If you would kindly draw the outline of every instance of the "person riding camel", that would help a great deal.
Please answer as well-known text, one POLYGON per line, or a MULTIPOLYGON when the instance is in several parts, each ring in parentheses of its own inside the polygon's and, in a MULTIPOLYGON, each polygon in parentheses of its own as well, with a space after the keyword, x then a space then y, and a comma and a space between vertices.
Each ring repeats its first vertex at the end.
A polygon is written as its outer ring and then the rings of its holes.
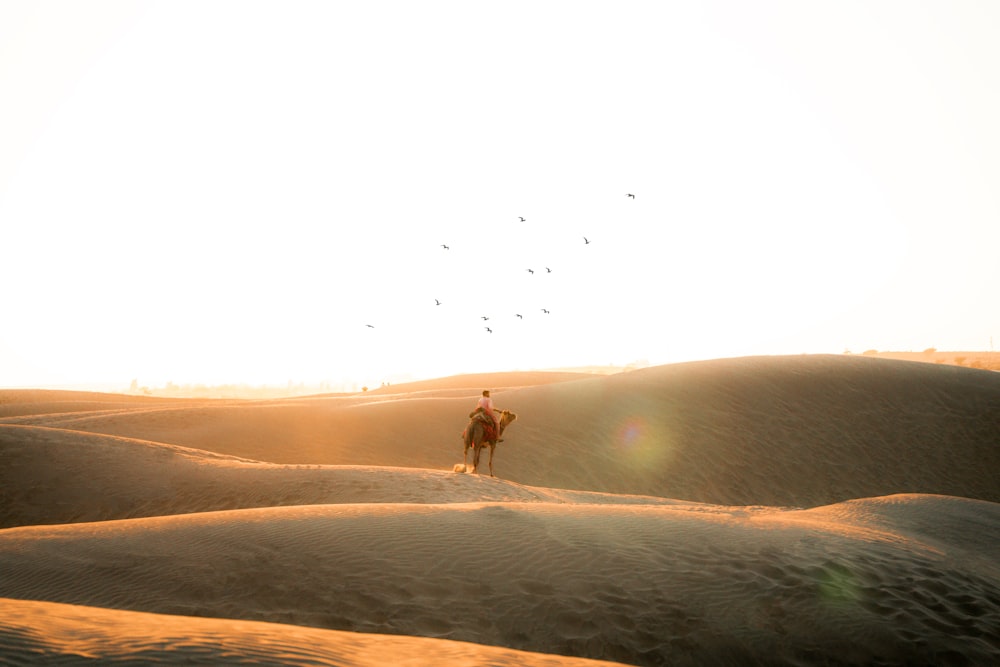
MULTIPOLYGON (((478 400, 476 408, 470 415, 470 418, 475 418, 480 411, 484 415, 489 419, 483 419, 487 427, 492 426, 492 433, 495 434, 499 432, 499 416, 496 411, 489 390, 483 390, 482 397, 478 400)), ((487 439, 496 439, 494 437, 487 439)))
POLYGON ((477 403, 477 408, 482 409, 495 423, 499 424, 499 419, 495 413, 494 405, 489 390, 483 390, 482 396, 477 403))

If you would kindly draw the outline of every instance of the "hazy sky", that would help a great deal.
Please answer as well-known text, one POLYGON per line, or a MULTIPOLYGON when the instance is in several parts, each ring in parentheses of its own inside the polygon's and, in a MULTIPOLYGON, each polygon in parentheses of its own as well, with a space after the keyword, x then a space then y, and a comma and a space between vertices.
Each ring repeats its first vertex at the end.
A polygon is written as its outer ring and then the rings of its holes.
POLYGON ((81 383, 270 383, 354 380, 369 383, 469 372, 647 361, 651 364, 737 355, 879 350, 987 350, 1000 329, 1000 4, 994 1, 728 2, 291 2, 43 2, 0 1, 0 386, 45 386, 81 383))

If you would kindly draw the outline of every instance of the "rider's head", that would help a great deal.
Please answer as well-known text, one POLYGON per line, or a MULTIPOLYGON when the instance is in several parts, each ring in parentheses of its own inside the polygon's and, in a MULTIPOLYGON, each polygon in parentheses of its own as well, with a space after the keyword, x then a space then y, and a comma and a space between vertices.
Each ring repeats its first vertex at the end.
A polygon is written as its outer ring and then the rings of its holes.
POLYGON ((490 395, 490 391, 488 390, 483 390, 482 395, 485 397, 489 397, 490 395))

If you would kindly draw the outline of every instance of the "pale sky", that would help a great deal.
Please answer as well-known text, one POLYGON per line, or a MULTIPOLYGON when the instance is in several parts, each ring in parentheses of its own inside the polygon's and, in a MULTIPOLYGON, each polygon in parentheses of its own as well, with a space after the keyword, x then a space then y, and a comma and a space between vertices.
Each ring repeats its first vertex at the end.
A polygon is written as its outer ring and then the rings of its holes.
POLYGON ((1000 3, 963 1, 471 2, 308 2, 280 1, 48 2, 0 0, 0 386, 196 383, 360 382, 369 384, 474 372, 645 362, 652 364, 742 355, 924 350, 989 350, 1000 328, 1000 3))

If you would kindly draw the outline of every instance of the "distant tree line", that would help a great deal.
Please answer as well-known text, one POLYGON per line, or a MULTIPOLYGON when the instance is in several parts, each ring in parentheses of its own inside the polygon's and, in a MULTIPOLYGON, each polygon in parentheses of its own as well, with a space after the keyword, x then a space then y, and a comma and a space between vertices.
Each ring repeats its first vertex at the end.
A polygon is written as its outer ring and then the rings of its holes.
MULTIPOLYGON (((861 355, 885 358, 909 360, 948 365, 952 365, 985 370, 1000 371, 1000 355, 991 351, 972 352, 968 351, 940 351, 932 346, 920 352, 900 352, 882 351, 871 349, 864 351, 861 355)), ((850 350, 845 350, 845 354, 851 354, 850 350)))
POLYGON ((165 397, 257 399, 266 399, 332 393, 352 393, 358 391, 357 385, 335 384, 327 381, 311 384, 302 382, 296 383, 289 381, 285 386, 235 384, 208 385, 202 384, 177 384, 169 382, 159 388, 140 385, 138 379, 133 379, 127 393, 134 395, 141 395, 165 397))

